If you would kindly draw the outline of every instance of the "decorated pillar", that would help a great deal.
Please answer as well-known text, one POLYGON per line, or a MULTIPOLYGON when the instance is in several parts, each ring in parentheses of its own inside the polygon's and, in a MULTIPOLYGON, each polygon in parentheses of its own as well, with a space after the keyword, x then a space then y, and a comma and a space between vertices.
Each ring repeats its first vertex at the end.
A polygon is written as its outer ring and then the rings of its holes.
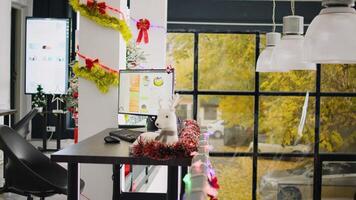
POLYGON ((133 39, 146 54, 146 63, 142 66, 149 69, 165 68, 166 64, 166 44, 167 22, 167 0, 130 0, 130 13, 131 21, 130 25, 133 33, 133 39))
MULTIPOLYGON (((167 0, 130 0, 130 24, 133 35, 133 41, 137 44, 139 48, 143 50, 145 54, 146 60, 139 68, 154 69, 161 69, 166 67, 166 44, 167 22, 167 0)), ((158 173, 151 181, 147 190, 149 192, 166 192, 167 190, 166 184, 161 184, 167 182, 167 167, 161 166, 157 166, 156 169, 158 173)))
MULTIPOLYGON (((77 56, 78 63, 74 65, 73 70, 79 78, 79 100, 78 104, 79 118, 78 122, 79 130, 79 141, 83 140, 107 128, 113 127, 117 127, 118 123, 117 119, 118 109, 118 76, 117 72, 120 66, 125 66, 126 52, 126 40, 130 39, 130 34, 123 18, 127 19, 124 13, 127 9, 127 0, 107 0, 103 1, 83 0, 70 0, 72 7, 80 14, 79 21, 79 30, 77 34, 78 38, 79 50, 77 56), (100 78, 96 78, 98 73, 105 76, 100 78), (108 23, 102 19, 111 19, 111 23, 108 23)), ((112 165, 98 165, 82 164, 80 167, 81 178, 85 180, 86 184, 83 193, 90 199, 112 199, 112 165)))

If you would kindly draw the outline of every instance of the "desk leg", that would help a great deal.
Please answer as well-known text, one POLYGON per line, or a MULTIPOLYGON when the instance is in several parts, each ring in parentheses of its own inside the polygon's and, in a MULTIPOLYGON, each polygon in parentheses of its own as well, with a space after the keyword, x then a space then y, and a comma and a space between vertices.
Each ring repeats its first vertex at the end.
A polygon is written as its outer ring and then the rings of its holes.
POLYGON ((113 177, 112 175, 113 181, 113 195, 112 199, 115 200, 119 200, 121 195, 120 177, 121 177, 120 166, 119 164, 114 164, 113 167, 113 177))
MULTIPOLYGON (((7 157, 4 152, 3 150, 3 177, 5 180, 5 170, 7 162, 7 157)), ((8 115, 4 116, 4 125, 10 126, 10 119, 8 115)))
POLYGON ((70 200, 80 200, 80 181, 78 163, 68 163, 68 194, 67 199, 70 200))
POLYGON ((62 133, 63 132, 62 127, 62 114, 58 114, 57 119, 57 125, 58 129, 56 130, 57 140, 56 139, 57 145, 57 150, 60 150, 61 149, 61 145, 62 133))
POLYGON ((185 193, 185 182, 184 184, 183 178, 184 178, 188 171, 188 167, 183 167, 182 165, 181 170, 181 176, 180 178, 181 182, 180 195, 180 199, 182 200, 185 193))
POLYGON ((167 200, 178 200, 178 166, 168 166, 168 170, 167 187, 167 200))
POLYGON ((4 125, 11 127, 10 126, 10 119, 8 115, 4 115, 6 116, 3 116, 4 121, 4 125))

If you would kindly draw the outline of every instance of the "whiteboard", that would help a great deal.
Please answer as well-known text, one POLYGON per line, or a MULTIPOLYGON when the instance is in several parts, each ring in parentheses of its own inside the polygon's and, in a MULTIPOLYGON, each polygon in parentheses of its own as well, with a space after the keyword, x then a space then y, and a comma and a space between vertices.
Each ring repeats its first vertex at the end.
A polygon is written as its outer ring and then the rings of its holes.
POLYGON ((26 18, 26 53, 25 94, 32 94, 37 93, 38 84, 42 86, 44 93, 49 94, 65 94, 67 90, 68 82, 69 44, 69 19, 36 18, 26 18))

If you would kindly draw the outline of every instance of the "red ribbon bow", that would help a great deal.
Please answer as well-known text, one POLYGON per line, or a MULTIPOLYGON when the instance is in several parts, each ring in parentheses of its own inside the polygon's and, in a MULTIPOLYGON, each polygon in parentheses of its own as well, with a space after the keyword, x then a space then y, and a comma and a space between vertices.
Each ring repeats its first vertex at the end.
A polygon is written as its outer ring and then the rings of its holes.
POLYGON ((94 0, 87 0, 87 7, 92 8, 92 9, 97 8, 101 14, 106 14, 106 10, 107 6, 105 2, 100 2, 98 3, 94 0))
POLYGON ((99 60, 97 59, 93 59, 95 60, 88 58, 85 59, 86 66, 88 70, 91 70, 95 63, 99 63, 99 60))
POLYGON ((137 41, 135 42, 140 43, 141 43, 142 39, 143 39, 146 44, 149 42, 148 31, 150 27, 150 21, 147 19, 140 19, 136 24, 136 26, 139 31, 138 38, 137 36, 137 41))
POLYGON ((217 177, 213 177, 210 182, 210 185, 215 189, 219 189, 220 187, 218 183, 218 181, 217 177))
POLYGON ((87 7, 92 8, 94 8, 94 6, 96 2, 92 0, 88 0, 87 3, 87 7))
POLYGON ((105 2, 99 2, 101 3, 97 3, 97 8, 98 6, 99 11, 101 14, 105 14, 106 13, 106 9, 107 7, 105 2))

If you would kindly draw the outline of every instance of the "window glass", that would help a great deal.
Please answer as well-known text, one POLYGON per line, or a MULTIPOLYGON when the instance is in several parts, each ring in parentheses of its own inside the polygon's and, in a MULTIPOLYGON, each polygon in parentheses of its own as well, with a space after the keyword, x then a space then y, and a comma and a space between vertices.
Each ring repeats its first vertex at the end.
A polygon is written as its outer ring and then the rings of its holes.
POLYGON ((180 101, 176 109, 176 113, 178 117, 182 120, 191 119, 193 119, 193 100, 192 96, 184 95, 180 95, 180 101))
POLYGON ((167 36, 167 64, 171 64, 175 68, 176 82, 176 89, 181 90, 193 89, 193 77, 194 55, 194 34, 184 33, 168 33, 167 36))
POLYGON ((199 34, 199 89, 206 90, 254 90, 255 59, 255 49, 256 47, 254 34, 199 34))
POLYGON ((356 152, 356 98, 348 97, 321 97, 321 111, 320 115, 321 119, 320 136, 320 145, 321 151, 328 152, 356 152))
POLYGON ((311 159, 299 158, 293 158, 286 160, 279 158, 270 159, 260 158, 258 161, 258 181, 257 185, 258 189, 258 199, 266 200, 273 199, 313 199, 313 162, 311 159), (299 162, 295 162, 296 159, 299 162))
POLYGON ((325 64, 321 66, 321 90, 325 92, 356 92, 356 65, 345 65, 325 64))
POLYGON ((202 128, 211 134, 210 141, 213 147, 213 151, 238 152, 242 152, 247 151, 253 137, 253 109, 254 99, 253 97, 239 96, 207 96, 199 96, 199 100, 198 121, 202 128), (205 111, 210 110, 214 107, 214 118, 209 118, 213 116, 212 111, 205 111), (207 118, 206 114, 210 115, 207 118))
POLYGON ((314 97, 309 97, 307 113, 304 127, 301 133, 298 134, 298 130, 305 98, 303 97, 298 97, 266 96, 268 97, 262 96, 260 102, 259 125, 259 138, 258 151, 263 153, 270 152, 295 153, 308 153, 313 151, 314 133, 315 133, 314 126, 315 122, 314 120, 315 104, 314 97))
POLYGON ((356 191, 356 170, 355 161, 340 161, 336 162, 324 161, 322 165, 322 170, 323 174, 322 179, 322 199, 355 199, 356 191))
POLYGON ((215 105, 211 106, 208 105, 204 107, 204 120, 217 120, 217 106, 213 106, 215 105))
POLYGON ((237 158, 238 157, 226 158, 222 158, 210 157, 212 165, 215 170, 218 180, 220 187, 218 198, 224 200, 252 200, 252 158, 243 157, 237 158))

